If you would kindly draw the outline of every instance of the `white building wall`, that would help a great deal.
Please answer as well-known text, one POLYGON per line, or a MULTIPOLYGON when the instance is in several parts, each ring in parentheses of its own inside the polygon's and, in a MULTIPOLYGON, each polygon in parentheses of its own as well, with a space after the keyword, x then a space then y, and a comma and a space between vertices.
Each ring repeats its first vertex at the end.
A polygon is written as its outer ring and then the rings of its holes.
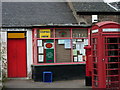
POLYGON ((7 32, 3 31, 0 31, 0 44, 1 42, 0 49, 0 55, 1 69, 1 80, 2 78, 3 77, 7 77, 7 32))
POLYGON ((4 47, 1 47, 1 50, 5 52, 1 55, 4 59, 3 61, 2 59, 2 64, 3 76, 6 77, 7 77, 7 31, 26 31, 26 39, 27 51, 26 49, 27 53, 26 51, 27 57, 27 79, 31 78, 32 73, 31 68, 32 63, 33 65, 33 57, 32 42, 32 30, 30 29, 23 29, 25 28, 20 29, 16 28, 18 29, 14 28, 10 28, 12 29, 6 28, 8 29, 2 29, 2 34, 1 32, 2 38, 2 42, 0 42, 2 44, 0 45, 4 47))
POLYGON ((31 68, 32 63, 33 65, 33 55, 32 42, 32 32, 33 31, 29 30, 27 32, 27 68, 28 78, 31 78, 32 73, 31 68))

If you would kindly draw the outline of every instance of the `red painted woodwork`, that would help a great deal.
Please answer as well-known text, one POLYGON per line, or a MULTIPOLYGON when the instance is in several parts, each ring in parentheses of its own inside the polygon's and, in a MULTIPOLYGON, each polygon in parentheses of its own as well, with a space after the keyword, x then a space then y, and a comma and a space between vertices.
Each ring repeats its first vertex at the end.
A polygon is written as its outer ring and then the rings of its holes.
MULTIPOLYGON (((61 64, 59 65, 63 64, 61 65, 68 64, 86 64, 86 62, 82 61, 84 62, 73 62, 73 48, 71 48, 71 62, 65 63, 67 62, 63 63, 56 63, 57 59, 56 61, 56 40, 61 39, 70 39, 72 42, 72 39, 90 39, 90 29, 88 28, 80 28, 82 27, 78 28, 75 27, 71 28, 33 28, 32 30, 33 36, 32 34, 33 40, 33 65, 54 65, 61 64), (54 42, 54 63, 46 63, 46 58, 44 57, 44 62, 42 63, 38 63, 38 53, 37 44, 37 40, 43 40, 43 44, 45 41, 46 40, 54 40, 53 44, 54 42), (53 36, 54 37, 48 38, 40 38, 37 36, 38 32, 39 31, 36 31, 40 29, 49 29, 53 30, 53 34, 52 32, 53 36), (88 37, 73 37, 72 33, 73 35, 73 29, 87 29, 88 31, 88 37), (66 29, 70 29, 70 37, 56 37, 56 30, 58 29, 64 29, 62 30, 66 29)), ((45 54, 46 50, 44 50, 44 56, 45 54)), ((89 42, 90 45, 90 40, 88 40, 89 42)), ((71 45, 72 47, 72 43, 71 41, 71 45)), ((49 47, 51 47, 50 45, 49 47)))
POLYGON ((92 88, 104 88, 108 90, 120 90, 120 47, 119 49, 120 41, 120 24, 119 24, 115 22, 108 21, 106 22, 102 22, 95 24, 97 25, 92 26, 91 31, 91 47, 92 69, 92 88), (106 29, 109 31, 104 31, 104 29, 106 29), (116 28, 118 30, 115 30, 116 28), (97 32, 92 32, 95 31, 97 32), (114 30, 112 30, 113 28, 114 30))
POLYGON ((8 37, 8 47, 7 45, 8 49, 7 53, 8 55, 8 77, 12 77, 10 78, 15 77, 15 78, 18 77, 26 77, 27 76, 27 72, 26 63, 27 65, 26 60, 26 39, 25 38, 23 39, 9 39, 8 37))
POLYGON ((93 76, 91 75, 92 69, 91 68, 92 64, 91 63, 91 58, 90 60, 91 56, 91 46, 87 46, 83 48, 86 50, 86 76, 93 76))

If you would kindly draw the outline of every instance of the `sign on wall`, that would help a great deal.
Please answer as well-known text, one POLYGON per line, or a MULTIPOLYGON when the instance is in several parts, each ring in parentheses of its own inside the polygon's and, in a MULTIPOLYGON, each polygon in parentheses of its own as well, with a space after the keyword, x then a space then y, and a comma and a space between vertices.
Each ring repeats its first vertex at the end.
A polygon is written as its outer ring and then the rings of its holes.
POLYGON ((50 38, 51 32, 50 34, 50 29, 40 29, 40 38, 50 38))
POLYGON ((8 38, 25 38, 25 33, 8 33, 8 38))

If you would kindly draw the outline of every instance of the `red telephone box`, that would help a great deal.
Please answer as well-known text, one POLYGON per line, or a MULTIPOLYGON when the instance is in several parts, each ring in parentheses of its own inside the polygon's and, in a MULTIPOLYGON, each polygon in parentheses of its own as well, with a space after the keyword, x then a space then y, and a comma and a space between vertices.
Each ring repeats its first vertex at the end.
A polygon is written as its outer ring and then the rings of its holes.
POLYGON ((102 22, 98 23, 92 27, 91 32, 91 47, 92 63, 92 88, 105 88, 115 90, 120 90, 120 24, 119 24, 115 22, 109 21, 104 21, 106 22, 102 22))

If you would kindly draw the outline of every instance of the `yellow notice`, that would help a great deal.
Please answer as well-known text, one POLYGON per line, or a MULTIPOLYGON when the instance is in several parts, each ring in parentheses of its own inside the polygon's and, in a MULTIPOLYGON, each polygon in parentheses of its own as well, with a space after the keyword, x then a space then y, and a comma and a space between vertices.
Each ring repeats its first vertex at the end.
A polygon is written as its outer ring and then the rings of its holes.
POLYGON ((25 33, 8 33, 8 38, 25 38, 25 33))
POLYGON ((50 38, 51 33, 50 30, 51 29, 40 29, 40 38, 50 38))

